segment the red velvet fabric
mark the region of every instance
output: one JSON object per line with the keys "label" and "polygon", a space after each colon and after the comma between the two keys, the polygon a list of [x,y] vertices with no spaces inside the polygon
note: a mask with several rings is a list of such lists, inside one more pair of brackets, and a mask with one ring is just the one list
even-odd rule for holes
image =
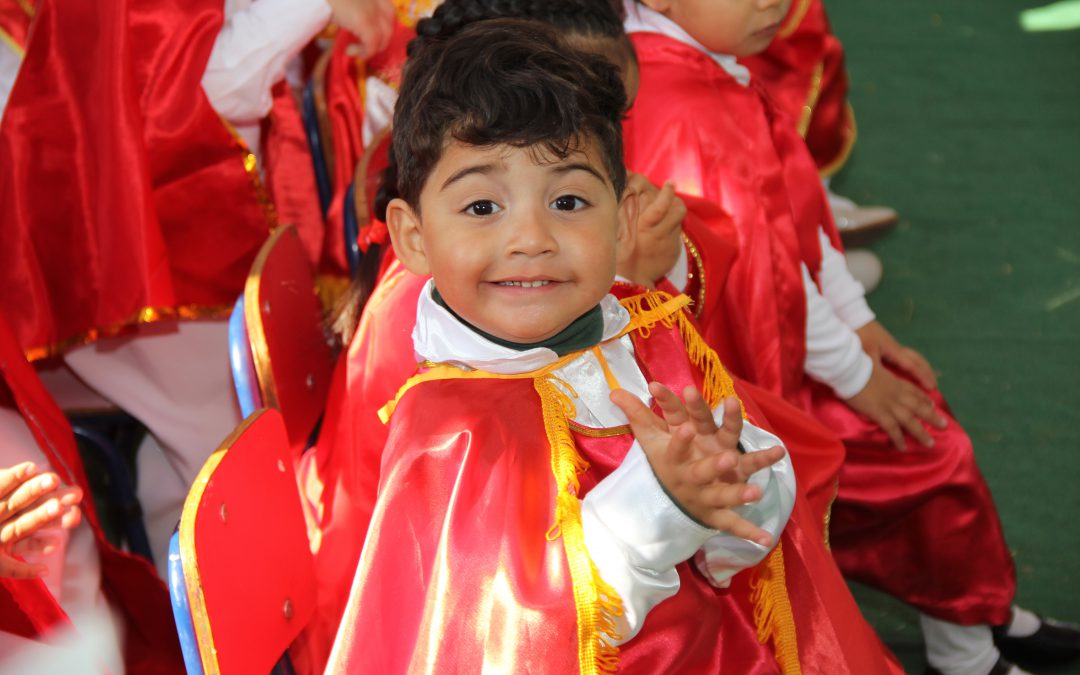
{"label": "red velvet fabric", "polygon": [[225,313],[239,292],[254,255],[269,231],[270,222],[244,164],[244,152],[205,99],[200,82],[223,15],[219,0],[120,0],[109,2],[41,0],[22,67],[0,129],[0,287],[17,290],[0,295],[0,308],[9,318],[20,342],[35,356],[52,354],[65,345],[164,315]]}
{"label": "red velvet fabric", "polygon": [[[732,217],[739,234],[740,251],[726,289],[722,313],[703,317],[704,333],[732,372],[803,407],[846,443],[847,455],[833,512],[833,543],[843,573],[892,593],[929,614],[963,624],[1006,622],[1016,576],[991,498],[974,462],[969,438],[953,422],[945,432],[935,432],[934,451],[899,454],[885,450],[884,435],[828,390],[813,384],[803,372],[805,349],[805,295],[798,269],[803,263],[813,272],[820,263],[820,251],[809,251],[809,236],[822,224],[833,234],[816,169],[784,114],[775,112],[765,94],[741,86],[703,54],[658,34],[633,35],[641,67],[641,89],[625,126],[628,164],[659,182],[673,178],[678,186],[696,186],[702,195],[717,201]],[[920,477],[908,484],[906,471]],[[963,545],[937,545],[962,539]]]}
{"label": "red velvet fabric", "polygon": [[[125,629],[124,657],[127,671],[134,674],[180,673],[184,672],[167,590],[151,565],[142,559],[117,549],[107,542],[101,529],[73,435],[66,419],[47,392],[23,354],[8,323],[0,312],[0,391],[17,406],[50,464],[49,468],[57,473],[65,484],[81,486],[86,496],[82,505],[83,515],[93,530],[101,560],[103,588],[113,607],[122,613]],[[70,625],[69,619],[41,580],[0,579],[0,631],[11,632],[27,637],[35,637],[57,627]]]}
{"label": "red velvet fabric", "polygon": [[805,141],[819,169],[830,174],[840,169],[855,139],[855,121],[847,101],[848,83],[842,44],[831,31],[822,0],[805,0],[801,2],[793,2],[783,28],[767,49],[758,55],[740,59],[769,93],[778,106],[793,120],[802,122],[806,118]]}

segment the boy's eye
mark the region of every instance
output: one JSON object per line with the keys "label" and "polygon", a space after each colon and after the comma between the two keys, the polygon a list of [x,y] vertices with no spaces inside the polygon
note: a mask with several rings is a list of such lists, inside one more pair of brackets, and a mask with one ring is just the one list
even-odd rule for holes
{"label": "boy's eye", "polygon": [[564,195],[557,198],[553,201],[551,206],[557,210],[568,211],[578,210],[588,205],[586,201],[579,197],[571,195]]}
{"label": "boy's eye", "polygon": [[464,210],[466,214],[477,216],[489,216],[502,210],[500,206],[494,202],[489,200],[479,200],[468,205]]}

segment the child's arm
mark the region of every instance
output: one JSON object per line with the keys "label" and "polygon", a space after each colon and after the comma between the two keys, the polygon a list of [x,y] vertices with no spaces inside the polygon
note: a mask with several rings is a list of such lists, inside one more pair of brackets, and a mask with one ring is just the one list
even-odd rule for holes
{"label": "child's arm", "polygon": [[821,270],[819,276],[822,294],[842,321],[857,332],[864,351],[874,359],[880,358],[913,376],[923,388],[932,390],[937,388],[936,377],[928,361],[917,351],[899,344],[887,330],[877,321],[865,298],[865,292],[861,284],[853,278],[847,268],[844,254],[834,247],[822,228],[818,230],[822,254]]}
{"label": "child's arm", "polygon": [[23,579],[37,578],[47,571],[44,565],[26,563],[14,557],[36,550],[43,544],[34,539],[33,535],[48,527],[58,526],[70,529],[79,523],[81,516],[78,504],[83,494],[78,487],[62,487],[58,476],[53,473],[38,475],[35,465],[29,461],[7,468],[0,468],[0,577]]}
{"label": "child's arm", "polygon": [[[774,543],[789,514],[794,493],[794,483],[780,485],[770,471],[761,471],[785,457],[784,448],[772,447],[744,455],[736,447],[744,435],[736,401],[717,409],[726,421],[718,428],[712,414],[696,392],[688,390],[688,404],[684,407],[673,394],[654,383],[650,388],[674,423],[657,417],[631,394],[616,391],[611,399],[625,411],[637,438],[620,467],[590,491],[582,503],[582,518],[587,548],[602,577],[619,592],[625,613],[619,624],[620,642],[635,636],[652,607],[679,591],[679,576],[674,567],[703,549],[714,554],[713,560],[740,561],[739,569],[760,561]],[[702,571],[719,584],[739,570],[705,562]],[[758,522],[762,514],[747,505],[762,500],[770,515]],[[788,494],[792,499],[777,496],[778,491]]]}
{"label": "child's arm", "polygon": [[[671,281],[678,288],[685,286],[688,268],[688,259],[682,239],[682,225],[687,213],[686,205],[675,195],[673,183],[667,182],[659,189],[643,175],[630,172],[628,176],[627,189],[637,192],[639,208],[636,245],[632,254],[619,266],[618,275],[635,283],[650,288],[655,287],[656,282],[665,277],[677,277]],[[681,268],[681,275],[676,272]]]}
{"label": "child's arm", "polygon": [[924,420],[940,428],[945,427],[946,421],[938,415],[930,398],[919,388],[893,375],[877,361],[865,353],[858,335],[838,317],[830,304],[819,292],[804,265],[803,277],[807,300],[807,318],[805,371],[812,377],[832,387],[838,396],[883,428],[898,449],[905,448],[904,431],[926,446],[932,445],[932,439],[919,420]]}

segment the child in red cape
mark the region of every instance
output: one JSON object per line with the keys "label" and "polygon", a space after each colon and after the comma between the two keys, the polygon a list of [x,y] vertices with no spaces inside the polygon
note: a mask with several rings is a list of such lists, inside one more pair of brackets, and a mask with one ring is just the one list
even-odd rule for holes
{"label": "child in red cape", "polygon": [[[860,288],[844,270],[842,251],[813,161],[790,119],[774,108],[737,58],[763,51],[778,31],[789,2],[742,0],[717,6],[690,0],[649,0],[644,4],[626,3],[628,26],[641,66],[639,95],[625,125],[628,165],[655,180],[673,180],[678,188],[716,202],[735,220],[740,254],[730,274],[720,315],[703,317],[705,334],[734,372],[803,406],[844,438],[848,451],[831,522],[832,551],[845,574],[902,598],[920,610],[931,666],[944,672],[984,675],[996,667],[1003,673],[1013,666],[999,656],[989,626],[1001,626],[997,640],[1008,647],[1033,645],[1047,655],[1070,657],[1080,652],[1080,633],[1010,607],[1016,586],[1013,565],[990,494],[976,466],[969,438],[950,416],[925,358],[898,344],[869,311]],[[921,444],[902,453],[910,436]]]}
{"label": "child in red cape", "polygon": [[[388,218],[397,256],[416,273],[434,275],[421,294],[413,336],[416,353],[432,362],[385,411],[392,419],[374,513],[328,672],[404,672],[412,667],[593,672],[621,667],[642,672],[731,669],[738,672],[797,672],[803,659],[808,670],[883,672],[890,667],[829,565],[818,531],[789,523],[780,546],[751,575],[730,575],[766,555],[790,499],[797,515],[804,506],[784,484],[788,467],[772,435],[740,419],[729,378],[682,311],[687,299],[637,292],[620,302],[608,294],[620,250],[632,244],[634,195],[624,197],[618,126],[624,96],[610,65],[575,55],[539,26],[495,22],[421,49],[406,75],[394,128],[403,199],[391,203]],[[837,620],[867,638],[840,641]],[[651,377],[685,392],[686,406],[665,387],[645,384]],[[635,396],[656,402],[665,419],[648,410]],[[723,527],[727,533],[699,529],[702,522]]]}

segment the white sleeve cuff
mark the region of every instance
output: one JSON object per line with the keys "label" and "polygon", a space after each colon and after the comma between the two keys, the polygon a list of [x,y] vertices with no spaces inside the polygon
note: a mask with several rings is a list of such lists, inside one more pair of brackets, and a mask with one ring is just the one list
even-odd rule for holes
{"label": "white sleeve cuff", "polygon": [[676,505],[661,487],[640,445],[635,441],[620,466],[596,485],[582,501],[582,522],[586,547],[602,578],[617,591],[623,603],[624,615],[616,626],[624,642],[632,638],[640,629],[648,612],[659,603],[678,592],[680,585],[675,565],[688,559],[711,537],[719,533],[695,522]]}
{"label": "white sleeve cuff", "polygon": [[848,326],[856,330],[874,320],[875,316],[865,299],[865,289],[851,274],[847,267],[845,254],[833,247],[828,235],[820,227],[818,231],[822,255],[821,270],[819,276],[823,296],[827,299],[838,317]]}
{"label": "white sleeve cuff", "polygon": [[871,375],[873,362],[863,351],[861,341],[853,329],[839,318],[831,304],[820,294],[805,265],[802,265],[803,281],[807,301],[806,352],[804,367],[807,374],[831,387],[843,399],[851,398],[865,387]]}
{"label": "white sleeve cuff", "polygon": [[[794,505],[796,486],[795,476],[789,458],[786,456],[772,466],[757,472],[750,477],[747,484],[756,485],[762,490],[762,500],[734,509],[740,516],[768,532],[774,543],[769,547],[725,533],[717,533],[705,543],[694,559],[696,567],[713,585],[722,587],[727,585],[731,577],[742,570],[758,564],[774,547],[787,523]],[[756,452],[782,444],[778,437],[745,421],[739,440],[746,452]]]}

